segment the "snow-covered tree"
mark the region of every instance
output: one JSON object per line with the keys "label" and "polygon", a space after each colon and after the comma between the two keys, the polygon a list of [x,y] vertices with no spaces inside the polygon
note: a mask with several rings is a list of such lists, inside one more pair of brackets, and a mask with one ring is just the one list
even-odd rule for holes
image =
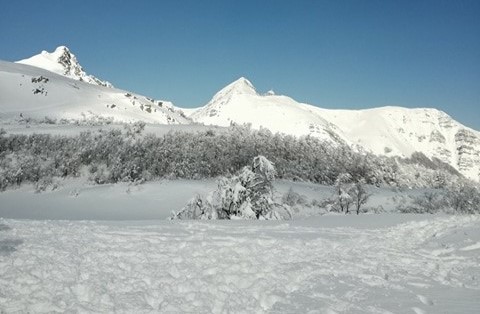
{"label": "snow-covered tree", "polygon": [[370,196],[370,195],[367,191],[365,186],[365,182],[362,178],[352,186],[349,193],[353,200],[357,215],[360,213],[361,206],[365,204],[368,200]]}
{"label": "snow-covered tree", "polygon": [[275,169],[273,163],[263,156],[258,156],[253,159],[252,167],[245,167],[235,175],[229,178],[223,178],[219,179],[217,189],[209,194],[204,198],[198,195],[193,199],[180,211],[172,215],[172,219],[278,219],[282,217],[273,211],[279,208],[288,211],[288,208],[275,204],[273,200],[273,188],[272,183],[275,177]]}
{"label": "snow-covered tree", "polygon": [[350,206],[353,204],[353,199],[351,194],[352,192],[351,176],[347,173],[341,173],[337,178],[335,182],[335,188],[334,207],[339,211],[344,212],[348,215]]}

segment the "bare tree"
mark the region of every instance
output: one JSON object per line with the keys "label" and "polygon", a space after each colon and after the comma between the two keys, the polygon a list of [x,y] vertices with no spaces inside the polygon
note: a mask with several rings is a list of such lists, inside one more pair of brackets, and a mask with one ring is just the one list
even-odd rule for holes
{"label": "bare tree", "polygon": [[360,213],[361,206],[365,204],[368,200],[371,194],[369,194],[365,188],[365,180],[361,180],[354,184],[354,185],[350,190],[350,195],[352,196],[356,211],[357,215]]}

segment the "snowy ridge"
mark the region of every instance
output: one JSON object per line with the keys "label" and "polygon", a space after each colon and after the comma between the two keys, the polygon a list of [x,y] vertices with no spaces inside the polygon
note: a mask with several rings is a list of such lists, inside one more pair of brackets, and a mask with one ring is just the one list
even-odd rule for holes
{"label": "snowy ridge", "polygon": [[243,77],[228,85],[216,94],[208,104],[193,112],[190,116],[194,121],[208,125],[228,126],[232,123],[243,124],[248,123],[254,128],[267,128],[273,132],[277,132],[289,134],[297,136],[307,135],[311,135],[328,140],[336,143],[341,142],[348,142],[348,140],[339,133],[335,126],[327,121],[319,115],[313,115],[306,106],[302,106],[294,100],[286,96],[279,96],[269,92],[266,96],[258,94],[252,84]]}
{"label": "snowy ridge", "polygon": [[70,121],[89,120],[95,121],[128,122],[143,121],[149,123],[172,124],[187,124],[191,121],[185,117],[169,102],[154,100],[141,95],[135,94],[122,90],[87,83],[83,80],[77,80],[36,67],[22,64],[0,61],[0,119],[5,122],[23,119],[33,119],[42,120],[46,118],[51,119],[65,119]]}
{"label": "snowy ridge", "polygon": [[327,110],[311,106],[312,111],[338,126],[346,137],[356,144],[378,155],[409,157],[413,152],[421,152],[430,158],[437,158],[446,163],[451,165],[468,178],[479,181],[480,175],[480,133],[457,122],[444,112],[431,108],[418,108],[412,109],[392,106],[362,110]]}
{"label": "snowy ridge", "polygon": [[109,87],[113,87],[111,83],[99,79],[91,75],[87,74],[77,60],[76,56],[65,46],[58,46],[52,54],[44,50],[40,54],[16,62],[37,67],[65,76],[72,79],[86,82],[91,84]]}
{"label": "snowy ridge", "polygon": [[244,78],[240,79],[228,85],[215,95],[209,103],[193,112],[190,116],[194,121],[210,125],[228,126],[233,122],[241,124],[250,123],[253,128],[264,127],[272,131],[298,136],[309,135],[335,142],[344,142],[379,155],[410,157],[413,152],[421,152],[430,158],[437,158],[453,167],[470,179],[480,181],[480,133],[459,123],[443,112],[435,109],[411,109],[399,107],[385,107],[362,110],[331,110],[297,102],[286,96],[277,96],[270,92],[261,96],[249,81]]}

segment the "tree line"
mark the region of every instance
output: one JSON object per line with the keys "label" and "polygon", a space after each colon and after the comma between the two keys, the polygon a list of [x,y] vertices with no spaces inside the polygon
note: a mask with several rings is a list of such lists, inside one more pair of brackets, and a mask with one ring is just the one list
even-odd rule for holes
{"label": "tree line", "polygon": [[139,123],[131,125],[125,125],[124,129],[114,129],[84,132],[74,136],[42,134],[23,135],[0,132],[0,190],[26,182],[36,183],[40,189],[56,178],[87,176],[91,180],[99,184],[127,181],[134,182],[147,181],[160,178],[176,178],[197,179],[224,176],[231,176],[250,163],[253,158],[260,155],[264,156],[275,164],[277,178],[306,181],[329,185],[333,185],[341,175],[347,174],[350,182],[363,182],[367,184],[413,187],[440,186],[459,174],[439,163],[426,163],[418,155],[414,158],[422,160],[423,164],[412,161],[377,156],[364,152],[358,152],[345,145],[336,144],[308,136],[298,138],[278,133],[274,134],[267,129],[253,130],[247,126],[234,125],[229,128],[218,130],[209,129],[195,132],[173,131],[160,136],[143,133],[144,124]]}

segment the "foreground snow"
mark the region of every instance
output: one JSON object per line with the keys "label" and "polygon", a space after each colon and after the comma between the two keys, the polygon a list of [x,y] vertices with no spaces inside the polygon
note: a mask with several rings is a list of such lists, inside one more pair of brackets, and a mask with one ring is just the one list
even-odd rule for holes
{"label": "foreground snow", "polygon": [[480,216],[428,216],[383,214],[352,216],[327,216],[287,222],[197,221],[111,222],[0,220],[0,312],[128,312],[219,313],[223,312],[256,313],[480,313]]}
{"label": "foreground snow", "polygon": [[[36,193],[32,185],[24,185],[0,193],[0,217],[15,219],[54,219],[83,220],[137,220],[166,219],[171,216],[172,211],[178,211],[197,194],[205,195],[217,187],[216,179],[202,180],[160,180],[137,185],[126,183],[95,185],[85,181],[85,179],[67,179],[58,181],[58,187],[52,191],[50,187],[46,192]],[[395,211],[400,204],[407,202],[409,195],[417,195],[424,190],[411,190],[398,192],[387,188],[378,188],[370,186],[368,191],[372,194],[365,207],[372,211],[379,208],[388,212]],[[291,188],[306,198],[306,202],[310,204],[313,200],[320,201],[332,196],[334,192],[332,187],[312,183],[277,180],[274,185],[278,201]],[[303,207],[300,211],[293,209],[294,218],[317,216],[323,213],[318,207]]]}

